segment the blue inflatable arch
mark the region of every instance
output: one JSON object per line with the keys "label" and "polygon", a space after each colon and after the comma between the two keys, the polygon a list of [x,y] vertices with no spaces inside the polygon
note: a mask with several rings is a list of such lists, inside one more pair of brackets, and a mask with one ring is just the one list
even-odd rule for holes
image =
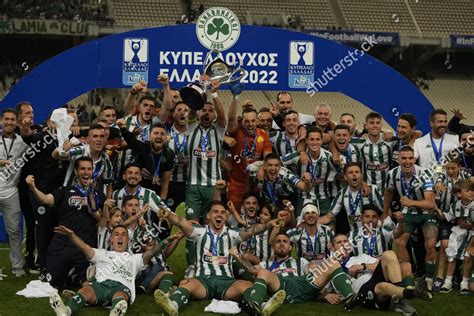
{"label": "blue inflatable arch", "polygon": [[[419,117],[425,117],[433,108],[427,98],[407,79],[387,65],[363,52],[362,48],[369,49],[376,44],[368,42],[359,50],[342,44],[303,33],[280,29],[243,25],[238,43],[222,54],[229,63],[240,63],[249,72],[245,79],[247,90],[307,91],[342,92],[383,115],[387,122],[395,129],[397,118],[393,113],[395,108],[398,113],[409,112]],[[66,51],[39,65],[14,86],[2,101],[2,107],[10,107],[21,101],[28,100],[35,106],[35,113],[39,120],[45,119],[52,110],[65,104],[76,97],[95,88],[127,88],[141,78],[148,82],[150,88],[158,88],[155,78],[162,73],[168,73],[173,87],[181,87],[196,79],[201,70],[207,51],[196,38],[195,25],[187,24],[136,30],[91,41]],[[427,120],[420,120],[418,128],[426,133],[430,128]]]}

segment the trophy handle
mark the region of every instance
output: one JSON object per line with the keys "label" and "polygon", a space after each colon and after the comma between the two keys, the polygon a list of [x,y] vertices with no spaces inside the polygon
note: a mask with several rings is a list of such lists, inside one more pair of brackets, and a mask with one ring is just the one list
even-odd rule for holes
{"label": "trophy handle", "polygon": [[[239,81],[247,74],[247,70],[244,69],[240,67],[235,69],[234,69],[229,77],[229,79],[224,83],[233,83],[237,81]],[[233,78],[235,74],[239,73],[240,71],[240,75],[234,78]]]}
{"label": "trophy handle", "polygon": [[[206,55],[203,65],[203,73],[206,73],[206,71],[208,67],[212,62],[214,60],[217,58],[221,58],[223,61],[223,56],[221,52],[217,50],[213,49],[215,50],[210,50]],[[217,54],[215,58],[212,58],[213,53]]]}

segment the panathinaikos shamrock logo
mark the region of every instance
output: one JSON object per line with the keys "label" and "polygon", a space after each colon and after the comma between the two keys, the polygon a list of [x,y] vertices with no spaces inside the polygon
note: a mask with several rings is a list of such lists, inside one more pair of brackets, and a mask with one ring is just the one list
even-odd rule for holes
{"label": "panathinaikos shamrock logo", "polygon": [[240,23],[238,17],[231,11],[226,8],[218,7],[212,7],[202,13],[198,19],[196,25],[196,33],[201,44],[210,49],[222,51],[227,49],[234,45],[238,39],[240,34]]}
{"label": "panathinaikos shamrock logo", "polygon": [[223,35],[227,35],[230,33],[229,28],[229,24],[226,24],[222,18],[214,18],[211,23],[207,25],[207,34],[210,35],[216,34],[216,41],[220,40],[219,39],[219,34],[222,33]]}

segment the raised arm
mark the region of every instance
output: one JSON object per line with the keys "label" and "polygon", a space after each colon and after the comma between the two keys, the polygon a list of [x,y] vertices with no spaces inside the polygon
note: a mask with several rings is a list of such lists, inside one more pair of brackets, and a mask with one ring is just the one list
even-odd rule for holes
{"label": "raised arm", "polygon": [[222,101],[221,100],[217,94],[217,91],[221,84],[217,81],[212,81],[211,84],[212,87],[211,92],[216,113],[216,121],[218,126],[223,129],[226,127],[226,117]]}
{"label": "raised arm", "polygon": [[127,114],[134,115],[136,110],[136,96],[141,92],[145,92],[147,88],[147,86],[146,82],[142,80],[138,83],[134,84],[130,90],[129,93],[126,98],[123,105],[123,111]]}
{"label": "raised arm", "polygon": [[186,237],[190,237],[192,234],[194,229],[191,223],[192,222],[187,221],[176,214],[172,212],[168,209],[162,208],[160,208],[158,212],[158,216],[161,218],[169,219],[168,220],[172,225],[176,225],[184,234]]}
{"label": "raised arm", "polygon": [[90,260],[94,257],[95,253],[92,247],[91,247],[87,244],[71,230],[68,228],[64,226],[61,225],[54,228],[54,232],[57,233],[67,236],[75,246],[76,246],[81,250],[88,260]]}
{"label": "raised arm", "polygon": [[162,85],[163,89],[163,101],[161,107],[161,109],[158,115],[159,119],[164,123],[170,115],[173,108],[173,105],[171,99],[171,89],[170,89],[168,76],[165,74],[163,74],[158,76],[157,81]]}
{"label": "raised arm", "polygon": [[241,229],[239,234],[242,241],[244,241],[250,238],[255,235],[262,233],[268,229],[274,226],[278,226],[277,221],[276,219],[272,220],[266,224],[258,223],[248,227]]}
{"label": "raised arm", "polygon": [[35,184],[35,181],[34,176],[30,175],[28,176],[27,176],[25,180],[33,194],[36,199],[40,204],[50,206],[50,207],[54,206],[54,196],[51,194],[45,194],[38,189]]}

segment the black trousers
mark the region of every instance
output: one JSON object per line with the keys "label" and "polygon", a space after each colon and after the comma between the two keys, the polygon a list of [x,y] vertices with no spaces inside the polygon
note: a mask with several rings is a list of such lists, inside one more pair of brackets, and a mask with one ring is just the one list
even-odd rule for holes
{"label": "black trousers", "polygon": [[30,191],[30,199],[32,207],[34,212],[35,220],[35,235],[37,255],[37,263],[41,269],[46,267],[46,262],[47,250],[50,243],[54,235],[54,228],[57,222],[54,210],[54,207],[50,207],[41,205],[37,202],[32,193]]}
{"label": "black trousers", "polygon": [[60,289],[64,288],[68,278],[68,274],[71,269],[75,268],[75,273],[81,283],[86,280],[86,273],[89,263],[84,254],[74,245],[70,242],[64,242],[63,239],[56,236],[51,242],[48,248],[47,255],[47,279],[53,287]]}
{"label": "black trousers", "polygon": [[186,196],[186,183],[184,182],[176,182],[170,181],[167,199],[168,200],[164,201],[173,212],[175,212],[176,208],[180,203],[185,202]]}
{"label": "black trousers", "polygon": [[34,256],[36,246],[35,239],[35,216],[33,208],[31,204],[29,192],[29,188],[26,183],[24,180],[20,180],[18,187],[19,190],[20,206],[24,216],[26,229],[26,257]]}

